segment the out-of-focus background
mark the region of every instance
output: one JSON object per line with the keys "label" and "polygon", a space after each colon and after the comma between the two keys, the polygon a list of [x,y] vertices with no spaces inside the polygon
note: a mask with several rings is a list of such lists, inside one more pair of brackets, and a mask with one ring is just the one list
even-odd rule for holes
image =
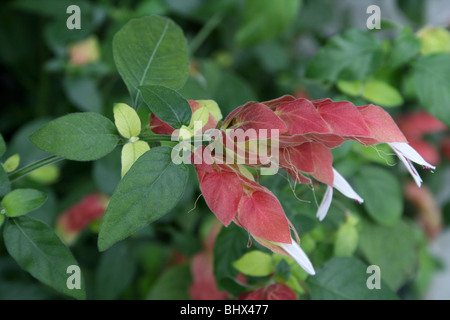
{"label": "out-of-focus background", "polygon": [[[296,188],[296,199],[286,181],[278,176],[261,179],[279,198],[289,218],[293,221],[314,264],[325,273],[327,263],[336,257],[355,257],[368,265],[380,265],[383,282],[404,299],[450,299],[450,92],[450,0],[279,0],[98,0],[10,0],[0,2],[0,131],[6,143],[6,152],[0,159],[6,169],[14,170],[46,156],[29,142],[28,136],[50,120],[74,112],[98,112],[112,119],[112,105],[117,102],[129,102],[128,92],[115,67],[112,51],[112,40],[115,33],[131,19],[154,14],[169,17],[182,28],[188,41],[190,56],[190,76],[180,92],[186,99],[215,99],[225,116],[233,109],[250,100],[264,101],[288,94],[309,99],[349,100],[356,105],[378,104],[392,115],[415,149],[429,162],[437,166],[434,174],[418,168],[424,180],[423,188],[418,189],[399,162],[387,148],[372,149],[348,142],[333,151],[335,165],[367,200],[362,207],[337,196],[323,224],[315,220],[314,196],[309,187]],[[120,149],[95,162],[64,161],[41,169],[14,184],[22,188],[32,187],[44,191],[48,197],[45,205],[30,214],[55,229],[76,257],[85,276],[88,299],[167,299],[236,298],[243,289],[233,289],[220,279],[227,272],[245,274],[246,268],[234,263],[241,257],[236,253],[234,261],[215,260],[214,250],[227,248],[226,236],[214,237],[223,230],[201,199],[193,170],[183,198],[174,210],[153,224],[104,253],[99,253],[96,244],[99,222],[108,200],[120,179]],[[65,298],[24,272],[9,255],[0,239],[0,299],[54,299]],[[271,281],[286,283],[300,298],[319,298],[327,295],[294,284],[279,270],[276,278],[247,276],[248,288],[262,286]],[[66,8],[74,3],[81,8],[81,30],[68,30]],[[381,28],[370,30],[367,25],[374,12],[367,10],[372,4],[380,8]],[[324,193],[318,185],[316,194]],[[201,279],[201,273],[210,275]]]}

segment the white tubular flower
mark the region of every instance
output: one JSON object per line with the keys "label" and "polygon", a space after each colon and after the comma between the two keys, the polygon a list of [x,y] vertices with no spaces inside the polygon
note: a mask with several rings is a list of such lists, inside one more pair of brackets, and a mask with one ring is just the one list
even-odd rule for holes
{"label": "white tubular flower", "polygon": [[328,186],[321,203],[317,212],[317,218],[321,221],[325,218],[330,207],[333,195],[333,188],[334,188],[341,192],[345,196],[354,200],[359,203],[363,203],[364,201],[354,190],[350,185],[338,171],[333,168],[334,175],[333,186],[334,187]]}
{"label": "white tubular flower", "polygon": [[420,187],[422,183],[422,180],[417,171],[414,167],[411,161],[421,165],[428,170],[436,168],[425,161],[421,155],[407,143],[396,143],[388,143],[395,152],[412,176],[418,186]]}
{"label": "white tubular flower", "polygon": [[305,253],[300,247],[297,242],[292,239],[291,244],[281,243],[278,244],[281,248],[289,254],[307,273],[311,275],[315,275],[315,271],[313,266],[309,259]]}

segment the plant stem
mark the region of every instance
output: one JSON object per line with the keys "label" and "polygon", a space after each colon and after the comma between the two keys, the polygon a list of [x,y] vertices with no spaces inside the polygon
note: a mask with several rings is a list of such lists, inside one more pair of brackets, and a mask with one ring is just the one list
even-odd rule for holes
{"label": "plant stem", "polygon": [[143,135],[139,137],[141,138],[140,139],[147,142],[153,142],[168,141],[172,141],[170,135],[151,135],[145,136],[147,135]]}
{"label": "plant stem", "polygon": [[211,33],[220,23],[224,17],[224,13],[221,11],[211,17],[203,27],[191,41],[189,47],[191,56],[194,56],[194,54],[197,50]]}
{"label": "plant stem", "polygon": [[57,162],[64,159],[60,157],[54,155],[43,159],[30,164],[9,174],[9,179],[12,183],[22,178],[32,172],[38,169]]}

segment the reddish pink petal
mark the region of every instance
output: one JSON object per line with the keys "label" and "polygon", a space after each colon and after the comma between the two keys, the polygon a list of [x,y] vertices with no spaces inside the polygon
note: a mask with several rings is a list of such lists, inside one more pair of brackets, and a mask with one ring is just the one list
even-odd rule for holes
{"label": "reddish pink petal", "polygon": [[218,171],[215,170],[210,173],[204,173],[202,180],[200,182],[200,188],[206,203],[211,210],[224,225],[228,226],[237,213],[239,204],[243,193],[243,187],[241,181],[236,173],[222,170]]}
{"label": "reddish pink petal", "polygon": [[297,99],[293,96],[289,95],[284,95],[278,98],[263,102],[262,103],[272,109],[275,109],[280,103],[293,101]]}
{"label": "reddish pink petal", "polygon": [[154,133],[162,135],[171,135],[175,129],[165,122],[161,120],[155,115],[152,113],[151,117],[150,126],[151,129]]}
{"label": "reddish pink petal", "polygon": [[221,300],[226,299],[227,295],[226,291],[219,291],[218,287],[217,287],[213,271],[213,266],[212,255],[203,252],[194,256],[191,269],[192,271],[193,282],[189,290],[190,295],[192,299],[197,300]]}
{"label": "reddish pink petal", "polygon": [[303,137],[313,142],[318,142],[324,145],[328,148],[334,148],[340,145],[347,140],[348,140],[348,138],[344,138],[338,135],[330,133],[310,133],[303,136]]}
{"label": "reddish pink petal", "polygon": [[321,132],[319,133],[331,132],[330,129],[320,115],[312,103],[305,99],[298,99],[294,101],[282,103],[276,107],[276,114],[284,121],[288,129],[287,134],[293,135],[298,134],[304,134],[312,132]]}
{"label": "reddish pink petal", "polygon": [[384,110],[381,107],[373,105],[368,105],[366,106],[362,106],[357,108],[363,119],[370,131],[369,137],[376,140],[378,143],[399,142],[408,142],[407,140],[390,115]]}
{"label": "reddish pink petal", "polygon": [[237,119],[237,123],[242,124],[238,127],[244,130],[253,129],[257,131],[260,130],[267,130],[268,132],[267,137],[269,138],[271,134],[270,130],[275,129],[279,130],[279,134],[285,133],[287,129],[285,125],[281,119],[268,107],[260,103],[256,103],[251,105],[247,108],[238,114]]}
{"label": "reddish pink petal", "polygon": [[291,243],[289,224],[282,207],[277,198],[269,191],[258,191],[253,192],[251,195],[244,195],[239,203],[238,218],[240,225],[253,235],[269,241],[285,243]]}
{"label": "reddish pink petal", "polygon": [[411,140],[421,137],[422,135],[434,132],[446,130],[447,129],[446,125],[433,116],[424,111],[420,111],[413,113],[404,115],[396,120],[399,127],[406,137]]}
{"label": "reddish pink petal", "polygon": [[370,132],[357,108],[352,103],[344,101],[344,102],[321,103],[317,108],[324,121],[329,125],[332,130],[332,133],[343,136],[370,136]]}
{"label": "reddish pink petal", "polygon": [[250,101],[252,102],[247,102],[247,103],[235,109],[227,116],[223,122],[223,129],[229,128],[236,120],[236,116],[238,115],[247,108],[252,105],[258,103],[256,102]]}
{"label": "reddish pink petal", "polygon": [[276,283],[278,284],[273,284],[269,286],[266,290],[266,300],[298,300],[298,298],[294,291],[289,287],[286,285],[282,283]]}
{"label": "reddish pink petal", "polygon": [[298,300],[298,297],[292,289],[286,285],[282,283],[276,283],[259,289],[241,294],[238,298],[238,300]]}
{"label": "reddish pink petal", "polygon": [[319,143],[311,143],[312,152],[312,156],[314,165],[314,171],[312,175],[315,179],[328,185],[333,187],[334,178],[334,174],[332,166],[332,154],[330,150],[326,147]]}
{"label": "reddish pink petal", "polygon": [[325,99],[320,99],[311,101],[316,108],[317,108],[321,105],[324,104],[332,103],[333,101],[329,98],[323,98]]}
{"label": "reddish pink petal", "polygon": [[298,146],[288,147],[280,150],[280,164],[284,167],[299,170],[303,172],[308,172],[310,173],[314,171],[314,165],[313,161],[311,143],[304,143]]}

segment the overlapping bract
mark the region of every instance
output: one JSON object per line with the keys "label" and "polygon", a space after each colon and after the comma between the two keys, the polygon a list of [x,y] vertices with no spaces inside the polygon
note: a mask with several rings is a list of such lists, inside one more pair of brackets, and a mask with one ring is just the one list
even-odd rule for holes
{"label": "overlapping bract", "polygon": [[[328,186],[316,215],[320,220],[324,219],[331,203],[334,189],[362,204],[363,199],[357,194],[343,176],[332,167],[333,160],[331,150],[348,140],[354,140],[366,146],[382,143],[388,143],[412,175],[416,183],[420,186],[422,181],[411,161],[419,164],[428,169],[435,168],[428,163],[409,145],[407,140],[390,115],[381,108],[372,104],[358,107],[349,102],[334,102],[329,99],[311,101],[286,95],[279,98],[264,102],[249,102],[230,113],[223,122],[218,125],[220,147],[209,153],[204,152],[208,147],[197,148],[192,159],[200,156],[201,161],[194,161],[202,193],[207,204],[221,222],[226,226],[233,222],[244,228],[260,243],[275,252],[292,256],[308,273],[314,274],[313,266],[298,244],[298,236],[287,218],[279,201],[268,189],[258,184],[248,170],[238,163],[225,162],[225,155],[231,152],[244,151],[245,166],[254,167],[268,166],[266,160],[277,155],[276,164],[290,175],[296,183],[312,183],[312,178]],[[253,139],[263,140],[266,145],[273,145],[276,140],[278,147],[276,155],[273,152],[261,157],[261,147],[251,148],[249,141]],[[252,130],[257,134],[245,136],[244,143],[228,144],[236,130],[246,133]],[[242,160],[242,157],[234,156],[230,159]],[[293,232],[297,241],[292,239],[291,230]]]}

